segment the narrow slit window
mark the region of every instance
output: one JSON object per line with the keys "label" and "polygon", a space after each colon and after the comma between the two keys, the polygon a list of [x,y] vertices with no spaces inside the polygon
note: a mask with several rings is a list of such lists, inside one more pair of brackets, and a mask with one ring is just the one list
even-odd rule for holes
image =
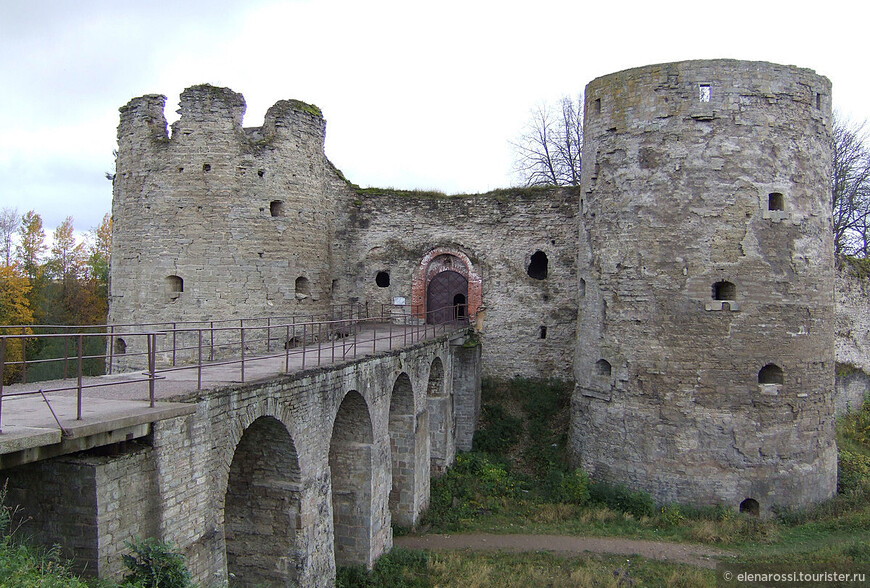
{"label": "narrow slit window", "polygon": [[599,98],[594,100],[594,110],[596,114],[600,114],[601,112],[601,99]]}
{"label": "narrow slit window", "polygon": [[784,195],[779,192],[770,192],[768,198],[768,211],[784,211]]}
{"label": "narrow slit window", "polygon": [[547,337],[547,327],[542,325],[539,330],[539,338],[542,339],[546,339]]}
{"label": "narrow slit window", "polygon": [[699,84],[699,99],[701,103],[706,103],[710,102],[711,96],[711,88],[710,84]]}

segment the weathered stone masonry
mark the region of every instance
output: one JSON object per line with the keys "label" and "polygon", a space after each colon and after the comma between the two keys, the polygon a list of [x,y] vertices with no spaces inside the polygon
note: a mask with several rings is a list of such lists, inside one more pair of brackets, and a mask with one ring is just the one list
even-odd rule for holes
{"label": "weathered stone masonry", "polygon": [[594,476],[647,489],[657,500],[709,504],[722,503],[765,512],[773,505],[798,506],[826,499],[836,491],[836,449],[833,436],[833,252],[828,191],[830,172],[830,82],[808,70],[763,63],[720,60],[666,64],[629,70],[594,80],[587,87],[579,267],[585,290],[580,306],[571,443],[578,461]]}
{"label": "weathered stone masonry", "polygon": [[[91,452],[9,469],[10,500],[23,505],[25,514],[34,517],[27,529],[49,545],[56,541],[91,571],[110,578],[120,575],[122,543],[135,535],[161,537],[175,542],[185,555],[196,580],[204,585],[226,581],[227,572],[243,584],[326,586],[333,582],[336,564],[370,564],[392,545],[391,518],[412,526],[428,504],[430,465],[429,420],[447,423],[437,446],[444,456],[455,453],[455,438],[470,439],[471,431],[455,430],[453,412],[475,404],[474,371],[475,348],[454,347],[445,337],[439,341],[348,363],[338,368],[317,369],[264,382],[220,389],[179,399],[197,403],[196,414],[156,423],[148,443],[132,445],[120,455],[102,457]],[[458,379],[454,373],[454,354],[458,352],[464,373]],[[471,415],[455,420],[460,429],[476,419]],[[433,395],[451,400],[442,406],[431,406]]]}

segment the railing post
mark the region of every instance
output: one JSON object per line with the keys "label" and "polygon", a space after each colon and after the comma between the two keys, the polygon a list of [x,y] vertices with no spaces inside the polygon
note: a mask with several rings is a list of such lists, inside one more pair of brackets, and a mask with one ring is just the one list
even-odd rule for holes
{"label": "railing post", "polygon": [[389,347],[388,345],[389,350],[392,350],[392,323],[391,319],[388,323],[388,333]]}
{"label": "railing post", "polygon": [[197,375],[197,390],[202,390],[201,382],[202,384],[202,331],[201,327],[198,331],[198,346]]}
{"label": "railing post", "polygon": [[172,326],[172,364],[171,362],[172,367],[176,367],[176,351],[177,343],[176,339],[177,333],[177,323],[173,321]]}
{"label": "railing post", "polygon": [[[302,353],[302,370],[304,371],[305,367],[306,353],[306,349],[307,327],[307,323],[303,323],[303,328]],[[294,330],[295,332],[295,325]]]}
{"label": "railing post", "polygon": [[157,346],[156,333],[150,333],[146,335],[147,340],[148,354],[149,387],[149,401],[152,408],[155,406],[155,381],[156,359],[156,350]]}
{"label": "railing post", "polygon": [[[241,382],[244,383],[245,381],[245,330],[242,325],[240,328],[241,355]],[[243,321],[239,324],[243,325]]]}
{"label": "railing post", "polygon": [[373,355],[376,351],[377,331],[377,330],[377,321],[373,322],[373,330],[372,351]]}
{"label": "railing post", "polygon": [[114,325],[109,325],[108,353],[109,363],[106,370],[107,374],[111,375],[113,368],[114,339]]}
{"label": "railing post", "polygon": [[[22,337],[21,339],[22,361],[22,385],[27,383],[26,342],[26,338]],[[26,335],[26,328],[22,327],[21,335]]]}
{"label": "railing post", "polygon": [[323,323],[318,321],[317,349],[317,362],[318,368],[321,364],[321,360],[322,338],[322,329]]}
{"label": "railing post", "polygon": [[6,341],[6,337],[0,337],[0,434],[2,434],[2,412],[3,390],[3,386],[5,367]]}
{"label": "railing post", "polygon": [[290,327],[288,324],[286,327],[285,342],[284,346],[285,348],[285,374],[289,372],[289,361],[290,339]]}
{"label": "railing post", "polygon": [[79,334],[77,338],[77,415],[76,420],[82,420],[82,366],[83,344],[83,335]]}
{"label": "railing post", "polygon": [[209,361],[214,361],[214,321],[210,321],[210,346]]}
{"label": "railing post", "polygon": [[267,354],[270,353],[271,349],[271,317],[267,317],[267,350],[266,348]]}

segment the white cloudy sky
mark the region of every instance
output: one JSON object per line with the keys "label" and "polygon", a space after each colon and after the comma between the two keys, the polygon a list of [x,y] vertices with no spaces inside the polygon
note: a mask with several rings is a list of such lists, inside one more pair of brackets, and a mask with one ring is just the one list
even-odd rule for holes
{"label": "white cloudy sky", "polygon": [[168,96],[167,117],[173,121],[179,93],[187,86],[206,82],[243,92],[248,105],[245,126],[260,126],[266,109],[280,99],[293,98],[320,105],[328,122],[326,153],[350,180],[364,186],[437,189],[450,193],[483,191],[512,184],[510,139],[516,137],[534,104],[580,92],[592,78],[630,67],[683,59],[728,58],[771,61],[811,68],[833,80],[835,108],[856,120],[870,118],[868,62],[868,9],[853,1],[820,2],[756,0],[671,2],[573,1],[528,0],[524,2],[332,0],[289,1],[153,0],[0,0],[0,206],[40,212],[49,229],[71,214],[78,230],[91,229],[110,208],[112,187],[103,174],[112,169],[118,108],[136,96],[154,92]]}

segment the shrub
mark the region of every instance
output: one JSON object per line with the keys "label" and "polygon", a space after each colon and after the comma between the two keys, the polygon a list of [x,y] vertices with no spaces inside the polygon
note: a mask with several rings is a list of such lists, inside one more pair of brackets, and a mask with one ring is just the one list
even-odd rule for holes
{"label": "shrub", "polygon": [[557,470],[551,470],[548,480],[548,485],[551,489],[551,496],[554,501],[567,504],[574,504],[582,506],[589,502],[590,494],[590,485],[587,473],[578,467],[577,469],[567,472],[561,472]]}
{"label": "shrub", "polygon": [[134,553],[123,555],[123,564],[131,571],[125,578],[125,582],[133,583],[144,588],[189,588],[193,586],[190,573],[186,567],[184,557],[178,553],[170,542],[159,541],[153,538],[142,540],[136,538],[133,542],[125,541],[125,545]]}
{"label": "shrub", "polygon": [[592,501],[606,506],[610,509],[631,514],[638,518],[645,516],[652,516],[655,511],[655,504],[650,495],[642,491],[632,491],[623,485],[611,485],[605,482],[593,482],[590,487],[590,497]]}
{"label": "shrub", "polygon": [[852,492],[865,493],[870,492],[870,457],[842,449],[839,452],[838,463],[838,493],[848,493]]}
{"label": "shrub", "polygon": [[517,443],[523,430],[523,424],[521,420],[510,415],[500,405],[486,404],[482,406],[482,423],[480,428],[473,437],[473,450],[499,454],[503,454],[511,447]]}

